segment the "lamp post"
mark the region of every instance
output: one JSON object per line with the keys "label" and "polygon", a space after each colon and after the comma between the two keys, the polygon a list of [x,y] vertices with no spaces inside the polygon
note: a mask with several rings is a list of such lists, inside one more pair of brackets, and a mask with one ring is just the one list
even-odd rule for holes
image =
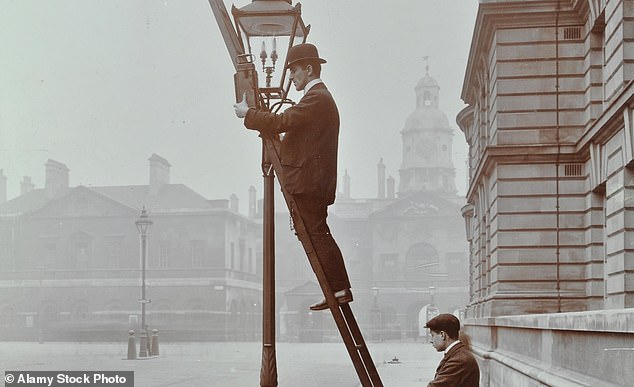
{"label": "lamp post", "polygon": [[379,288],[374,285],[371,289],[373,297],[373,306],[371,311],[373,331],[374,331],[374,339],[380,340],[381,335],[380,334],[381,323],[380,318],[380,310],[378,304],[378,300]]}
{"label": "lamp post", "polygon": [[[291,83],[286,77],[287,55],[290,47],[305,42],[310,28],[305,25],[301,17],[301,4],[292,5],[292,0],[253,0],[250,4],[240,8],[232,7],[237,35],[244,53],[241,57],[243,62],[253,63],[255,57],[260,58],[261,66],[254,66],[256,84],[252,85],[255,89],[256,104],[271,111],[283,103],[289,102],[286,98]],[[262,152],[262,166],[264,186],[263,243],[263,319],[262,324],[263,330],[262,339],[263,343],[260,382],[260,387],[273,387],[278,385],[275,346],[275,262],[274,227],[274,172],[263,141]],[[273,99],[280,101],[272,104]],[[212,8],[216,7],[212,2]],[[228,47],[232,44],[228,41]]]}
{"label": "lamp post", "polygon": [[[141,307],[141,328],[142,336],[141,334],[139,357],[148,357],[148,332],[146,322],[146,304],[150,302],[150,301],[146,299],[146,285],[145,281],[146,273],[147,245],[147,237],[149,228],[153,223],[148,217],[145,207],[143,207],[140,217],[135,223],[136,226],[141,238],[141,301],[140,299]],[[145,342],[143,339],[145,336]]]}
{"label": "lamp post", "polygon": [[38,272],[39,283],[38,292],[38,302],[37,323],[38,329],[37,333],[38,343],[40,344],[44,343],[43,334],[43,319],[44,321],[42,310],[42,285],[45,268],[44,266],[37,266]]}

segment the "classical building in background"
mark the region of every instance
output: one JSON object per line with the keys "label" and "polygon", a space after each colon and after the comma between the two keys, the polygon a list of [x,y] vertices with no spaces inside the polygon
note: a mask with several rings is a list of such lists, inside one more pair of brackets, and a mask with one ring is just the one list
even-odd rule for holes
{"label": "classical building in background", "polygon": [[634,378],[634,334],[634,203],[634,174],[632,168],[634,157],[634,1],[489,1],[481,0],[461,96],[468,105],[456,118],[469,144],[469,185],[466,204],[463,209],[470,247],[470,300],[467,308],[468,326],[483,367],[483,385],[629,385]]}
{"label": "classical building in background", "polygon": [[237,200],[208,200],[182,184],[170,184],[170,164],[159,155],[151,155],[149,185],[90,187],[69,187],[69,169],[62,163],[50,159],[46,164],[45,188],[35,189],[29,178],[23,179],[21,196],[0,204],[0,339],[83,340],[115,340],[127,338],[127,329],[138,329],[140,325],[141,269],[139,236],[135,224],[142,208],[146,208],[153,223],[148,236],[147,291],[149,300],[147,319],[150,330],[156,328],[168,339],[254,339],[259,336],[261,295],[260,223],[239,213]]}

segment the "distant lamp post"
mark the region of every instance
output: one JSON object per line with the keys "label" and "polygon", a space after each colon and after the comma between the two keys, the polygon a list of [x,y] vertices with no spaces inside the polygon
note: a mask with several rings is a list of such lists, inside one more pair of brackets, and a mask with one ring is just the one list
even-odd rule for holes
{"label": "distant lamp post", "polygon": [[380,333],[381,325],[381,314],[378,302],[379,288],[375,286],[371,288],[373,299],[373,306],[371,312],[371,316],[372,324],[374,335],[373,335],[375,340],[381,340],[381,331]]}
{"label": "distant lamp post", "polygon": [[38,332],[37,330],[38,343],[40,344],[44,343],[43,333],[43,329],[44,317],[42,311],[42,286],[43,278],[45,270],[46,270],[44,266],[37,266],[38,272],[39,283],[38,292],[38,307],[37,320]]}
{"label": "distant lamp post", "polygon": [[146,275],[147,245],[147,237],[149,228],[153,223],[153,221],[149,219],[145,207],[143,207],[140,217],[135,223],[141,238],[141,276],[142,281],[141,306],[141,335],[139,357],[148,357],[148,331],[146,323],[146,304],[150,302],[150,301],[146,299],[146,285],[145,281]]}
{"label": "distant lamp post", "polygon": [[309,31],[310,27],[305,25],[301,17],[301,4],[299,3],[292,7],[291,0],[254,0],[249,4],[240,8],[232,7],[232,12],[238,34],[245,51],[253,61],[258,57],[260,62],[256,64],[260,92],[269,98],[278,99],[285,98],[290,83],[285,84],[285,69],[287,53],[290,47],[305,42]]}
{"label": "distant lamp post", "polygon": [[430,305],[434,306],[435,304],[435,293],[436,289],[435,286],[429,286],[430,300]]}

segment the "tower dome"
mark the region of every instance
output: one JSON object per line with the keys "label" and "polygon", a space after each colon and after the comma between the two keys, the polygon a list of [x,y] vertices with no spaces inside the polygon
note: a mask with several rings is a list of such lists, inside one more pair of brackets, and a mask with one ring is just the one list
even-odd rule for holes
{"label": "tower dome", "polygon": [[455,194],[455,171],[452,159],[452,143],[453,131],[446,116],[439,108],[439,92],[440,88],[436,80],[429,75],[429,68],[427,64],[425,76],[419,80],[414,89],[416,94],[416,108],[407,118],[402,132],[403,156],[400,171],[400,178],[399,195],[422,191],[434,191]]}

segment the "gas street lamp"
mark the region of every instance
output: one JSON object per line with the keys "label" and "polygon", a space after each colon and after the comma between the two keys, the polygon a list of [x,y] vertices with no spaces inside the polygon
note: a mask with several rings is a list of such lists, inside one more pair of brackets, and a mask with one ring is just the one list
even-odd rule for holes
{"label": "gas street lamp", "polygon": [[[293,6],[291,0],[254,0],[249,4],[240,8],[232,6],[235,29],[229,18],[222,0],[209,0],[213,12],[226,44],[232,61],[237,71],[234,77],[237,101],[241,101],[244,94],[249,106],[272,111],[291,101],[286,99],[291,84],[286,75],[287,54],[291,47],[305,42],[310,29],[302,20],[300,2]],[[275,349],[275,295],[274,176],[274,170],[263,139],[262,159],[264,207],[263,212],[263,263],[262,342],[263,346],[260,379],[260,387],[277,387],[277,371]]]}
{"label": "gas street lamp", "polygon": [[[261,107],[271,110],[275,107],[287,102],[286,97],[290,87],[290,82],[286,76],[287,55],[290,47],[305,42],[311,26],[305,25],[301,17],[301,4],[292,5],[292,0],[253,0],[250,4],[240,8],[232,7],[232,11],[238,36],[244,53],[237,61],[242,63],[242,68],[254,72],[251,86],[255,88],[255,98],[259,100]],[[263,333],[262,338],[263,344],[260,383],[261,387],[277,386],[277,371],[275,347],[275,292],[274,181],[274,172],[263,141],[262,160],[264,205],[263,224]],[[271,100],[280,100],[275,104],[271,104]]]}
{"label": "gas street lamp", "polygon": [[290,47],[305,42],[311,26],[306,26],[301,17],[301,4],[297,3],[294,7],[291,0],[254,0],[249,4],[241,8],[231,7],[238,35],[246,54],[252,62],[260,61],[255,64],[258,81],[258,86],[261,96],[267,99],[284,99],[288,91],[290,84],[286,79],[286,59]]}
{"label": "gas street lamp", "polygon": [[[148,331],[146,323],[146,304],[150,302],[150,301],[146,299],[146,286],[145,282],[146,272],[147,248],[147,237],[149,228],[153,223],[153,221],[149,219],[145,207],[143,207],[140,217],[135,223],[136,226],[141,238],[141,282],[142,287],[140,304],[141,302],[141,329],[142,333],[141,335],[139,357],[148,357]],[[145,336],[145,343],[143,339]]]}

